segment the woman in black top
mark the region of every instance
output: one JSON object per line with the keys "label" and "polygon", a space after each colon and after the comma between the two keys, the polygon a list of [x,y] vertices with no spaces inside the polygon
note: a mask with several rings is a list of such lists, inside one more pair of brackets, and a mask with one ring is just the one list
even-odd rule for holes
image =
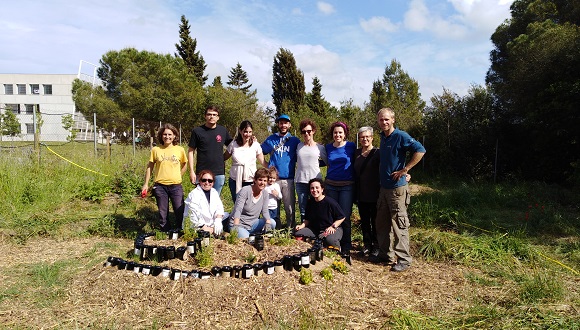
{"label": "woman in black top", "polygon": [[309,181],[309,187],[312,198],[307,201],[305,216],[303,223],[295,227],[295,235],[314,238],[318,237],[323,238],[326,245],[340,249],[340,241],[343,235],[343,228],[340,226],[345,219],[345,216],[339,204],[333,199],[324,195],[324,184],[321,178],[314,178]]}

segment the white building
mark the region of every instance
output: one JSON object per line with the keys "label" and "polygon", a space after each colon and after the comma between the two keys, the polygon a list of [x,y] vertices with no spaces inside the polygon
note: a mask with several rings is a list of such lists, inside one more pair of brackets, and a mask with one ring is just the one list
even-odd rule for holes
{"label": "white building", "polygon": [[[0,108],[3,114],[6,109],[11,109],[18,119],[21,125],[21,134],[14,140],[29,141],[34,141],[34,129],[33,116],[34,110],[37,106],[41,114],[40,141],[66,141],[70,133],[63,128],[62,115],[74,115],[76,123],[75,107],[72,97],[72,84],[74,79],[78,77],[77,74],[6,74],[0,73]],[[2,140],[7,141],[9,137],[3,136]]]}

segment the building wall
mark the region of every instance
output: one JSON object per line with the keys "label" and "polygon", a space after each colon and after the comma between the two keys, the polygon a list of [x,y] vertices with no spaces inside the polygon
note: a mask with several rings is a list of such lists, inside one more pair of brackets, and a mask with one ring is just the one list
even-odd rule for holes
{"label": "building wall", "polygon": [[[3,113],[7,104],[18,104],[20,108],[17,117],[21,125],[21,135],[14,140],[29,141],[33,141],[34,137],[33,132],[27,132],[27,125],[33,125],[33,115],[30,111],[31,105],[39,107],[43,123],[40,129],[40,141],[66,141],[69,134],[62,126],[62,116],[68,114],[75,115],[75,108],[72,96],[72,82],[78,76],[75,74],[4,74],[0,73],[0,107]],[[19,94],[18,84],[25,85],[25,94]],[[12,85],[13,95],[7,95],[6,85]],[[52,90],[52,94],[46,93],[45,86],[50,86]],[[33,90],[32,85],[38,85],[38,90]],[[10,137],[2,136],[3,141],[11,138]]]}

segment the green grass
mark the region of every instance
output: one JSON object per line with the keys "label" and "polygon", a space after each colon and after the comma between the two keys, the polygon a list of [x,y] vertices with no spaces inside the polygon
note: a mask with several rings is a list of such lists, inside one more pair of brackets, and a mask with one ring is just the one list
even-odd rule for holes
{"label": "green grass", "polygon": [[[411,221],[411,239],[416,257],[430,263],[443,263],[465,267],[464,278],[475,289],[506,292],[502,295],[482,297],[468,292],[461,299],[467,301],[469,308],[460,313],[450,312],[430,313],[401,309],[393,311],[384,328],[404,329],[505,328],[580,329],[580,318],[559,311],[553,306],[577,306],[580,302],[576,290],[570,289],[580,275],[580,196],[577,188],[566,188],[542,183],[512,182],[495,184],[462,182],[447,178],[435,178],[427,182],[433,190],[413,197],[409,209]],[[40,164],[32,156],[12,151],[0,158],[0,233],[11,242],[20,244],[37,237],[64,239],[72,237],[103,237],[132,239],[140,233],[153,231],[157,218],[154,198],[141,199],[138,195],[149,151],[141,148],[134,159],[131,148],[114,145],[112,157],[95,156],[91,144],[66,144],[52,149],[91,171],[71,165],[42,148]],[[6,282],[0,293],[0,302],[11,300],[31,303],[36,307],[50,306],[61,300],[71,277],[80,269],[97,265],[109,254],[125,256],[127,249],[110,243],[91,247],[79,260],[62,260],[52,264],[42,263],[16,267],[10,277],[23,279],[19,282]],[[336,324],[328,324],[318,319],[305,307],[297,311],[296,320],[281,320],[275,328],[341,328]],[[269,244],[285,246],[294,243],[288,231],[276,231]],[[353,241],[360,241],[361,236],[357,221],[357,211],[354,207],[353,220]],[[201,268],[213,265],[213,254],[209,254],[198,258]],[[228,211],[232,206],[229,190],[225,186],[221,196]],[[193,187],[185,173],[183,184],[186,195]],[[335,252],[325,251],[325,258],[341,260]]]}

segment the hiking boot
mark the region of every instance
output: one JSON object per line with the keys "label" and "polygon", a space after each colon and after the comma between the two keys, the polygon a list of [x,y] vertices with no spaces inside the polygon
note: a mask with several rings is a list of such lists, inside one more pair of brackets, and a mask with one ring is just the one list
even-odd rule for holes
{"label": "hiking boot", "polygon": [[397,272],[401,272],[407,270],[410,266],[409,264],[397,263],[391,269],[391,271]]}
{"label": "hiking boot", "polygon": [[366,248],[362,249],[360,252],[359,250],[359,255],[362,256],[369,256],[370,252],[369,249]]}
{"label": "hiking boot", "polygon": [[371,255],[368,259],[369,262],[377,264],[385,263],[389,264],[392,263],[390,259],[388,258],[381,257],[377,256]]}

